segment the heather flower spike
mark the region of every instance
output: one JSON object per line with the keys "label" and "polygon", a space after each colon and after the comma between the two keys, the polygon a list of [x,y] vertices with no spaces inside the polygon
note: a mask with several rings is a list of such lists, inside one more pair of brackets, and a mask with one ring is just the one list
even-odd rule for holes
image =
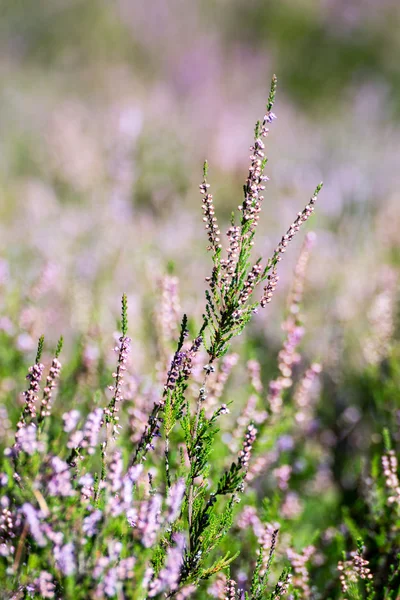
{"label": "heather flower spike", "polygon": [[43,397],[41,402],[40,411],[38,418],[39,427],[42,424],[45,418],[50,416],[51,412],[52,394],[56,384],[56,380],[59,378],[61,369],[61,364],[58,358],[62,350],[63,342],[63,337],[61,336],[58,342],[53,360],[46,380],[46,384],[43,390]]}
{"label": "heather flower spike", "polygon": [[119,339],[119,345],[115,347],[115,351],[118,355],[117,366],[116,370],[112,375],[115,380],[114,386],[109,386],[113,392],[113,396],[108,406],[104,411],[107,423],[113,423],[113,436],[117,435],[118,431],[118,418],[117,413],[119,410],[119,404],[123,401],[122,389],[124,382],[124,376],[126,369],[126,365],[130,350],[131,339],[127,335],[128,324],[127,313],[128,307],[126,294],[123,294],[122,298],[121,325],[122,335]]}
{"label": "heather flower spike", "polygon": [[[209,185],[205,176],[199,190],[204,194],[203,203],[204,220],[213,252],[214,264],[211,275],[206,279],[210,287],[210,292],[206,290],[206,304],[204,318],[204,328],[207,333],[205,344],[211,362],[228,352],[230,339],[240,334],[260,305],[264,307],[270,302],[278,281],[277,266],[290,241],[312,214],[322,183],[317,186],[308,204],[297,216],[264,266],[261,257],[251,265],[251,256],[256,229],[264,198],[263,193],[268,178],[264,173],[267,162],[264,139],[269,135],[269,126],[276,117],[272,110],[276,96],[277,78],[273,76],[266,112],[262,122],[257,122],[254,135],[254,142],[251,147],[250,164],[247,178],[244,188],[244,200],[238,208],[241,213],[240,225],[231,224],[226,233],[229,240],[229,245],[226,250],[226,258],[222,256],[220,240],[212,196],[208,192]],[[255,303],[252,297],[257,287],[265,280],[268,280],[261,300]],[[207,175],[207,165],[203,173]]]}

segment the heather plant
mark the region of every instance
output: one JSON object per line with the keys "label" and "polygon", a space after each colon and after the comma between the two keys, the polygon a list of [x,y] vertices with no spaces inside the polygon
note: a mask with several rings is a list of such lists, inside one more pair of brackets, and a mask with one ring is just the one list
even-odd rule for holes
{"label": "heather plant", "polygon": [[[321,184],[284,234],[269,259],[252,256],[266,181],[265,141],[274,118],[276,80],[274,76],[264,118],[257,123],[242,200],[224,236],[217,219],[206,161],[201,186],[203,217],[212,261],[201,322],[180,312],[179,280],[169,272],[159,283],[154,329],[157,362],[148,375],[139,374],[131,363],[127,295],[122,296],[121,320],[115,342],[115,369],[110,373],[104,358],[90,350],[95,330],[77,344],[71,365],[62,366],[63,338],[59,340],[47,367],[45,337],[39,339],[35,360],[28,370],[21,406],[2,405],[1,441],[4,451],[1,470],[0,573],[5,598],[132,598],[215,598],[235,600],[334,598],[395,600],[400,591],[399,554],[400,487],[395,446],[394,423],[382,412],[382,436],[360,471],[358,497],[352,505],[340,507],[341,497],[333,475],[335,436],[321,418],[323,362],[301,355],[301,342],[305,333],[302,306],[308,264],[316,238],[307,232],[293,274],[282,327],[283,338],[273,375],[266,378],[258,356],[246,357],[246,382],[241,382],[245,404],[236,405],[230,381],[240,360],[231,347],[258,310],[268,307],[279,280],[279,264],[292,239],[313,212]],[[2,378],[23,371],[22,355],[11,349],[2,368]],[[1,352],[12,339],[2,328]],[[395,379],[395,372],[387,381],[388,395]],[[395,401],[389,412],[391,419],[396,410]],[[370,380],[379,381],[374,370]]]}

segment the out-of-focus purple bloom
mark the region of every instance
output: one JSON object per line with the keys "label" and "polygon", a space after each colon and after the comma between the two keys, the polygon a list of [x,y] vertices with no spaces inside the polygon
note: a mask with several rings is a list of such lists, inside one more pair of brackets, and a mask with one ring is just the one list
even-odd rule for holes
{"label": "out-of-focus purple bloom", "polygon": [[53,582],[53,578],[50,573],[45,571],[41,571],[40,575],[35,581],[35,587],[38,592],[42,598],[54,598],[55,594],[55,585]]}
{"label": "out-of-focus purple bloom", "polygon": [[292,467],[289,465],[282,465],[271,472],[276,479],[279,489],[284,490],[288,489],[288,484],[292,471]]}
{"label": "out-of-focus purple bloom", "polygon": [[109,389],[113,391],[113,396],[108,406],[104,412],[107,422],[113,421],[113,435],[115,436],[118,432],[118,419],[117,414],[119,410],[119,405],[123,400],[122,390],[124,382],[124,375],[127,367],[126,366],[131,346],[131,338],[125,335],[124,335],[119,338],[119,344],[114,349],[118,356],[117,369],[112,375],[115,380],[114,386],[109,386]]}
{"label": "out-of-focus purple bloom", "polygon": [[103,421],[103,409],[97,408],[88,415],[86,421],[82,430],[75,431],[71,436],[67,444],[68,448],[87,448],[89,454],[94,454],[98,441],[98,437]]}
{"label": "out-of-focus purple bloom", "polygon": [[36,408],[37,394],[39,390],[40,382],[43,372],[45,366],[41,363],[35,363],[33,366],[29,367],[29,371],[27,377],[28,381],[30,382],[29,389],[23,393],[25,401],[24,412],[23,410],[24,417],[30,416],[33,419],[36,415]]}
{"label": "out-of-focus purple bloom", "polygon": [[292,450],[294,446],[294,442],[293,437],[287,434],[279,437],[277,441],[277,447],[280,452],[283,452]]}
{"label": "out-of-focus purple bloom", "polygon": [[35,540],[39,547],[43,547],[46,545],[47,541],[43,533],[41,525],[40,518],[38,511],[29,503],[24,503],[21,510],[24,515],[29,527],[30,532],[32,536]]}
{"label": "out-of-focus purple bloom", "polygon": [[37,451],[43,451],[44,447],[43,443],[39,442],[37,439],[37,429],[36,424],[32,423],[28,425],[22,425],[18,430],[16,434],[16,443],[12,451],[18,452],[20,450],[31,456]]}
{"label": "out-of-focus purple bloom", "polygon": [[175,534],[173,538],[175,545],[168,549],[166,558],[165,565],[160,571],[156,579],[151,582],[148,594],[149,597],[153,597],[164,591],[168,592],[172,592],[177,589],[183,558],[182,556],[185,544],[185,537],[181,534]]}
{"label": "out-of-focus purple bloom", "polygon": [[113,455],[112,459],[109,465],[107,473],[107,480],[111,489],[114,493],[119,491],[122,485],[122,480],[123,466],[122,455],[120,451],[116,450]]}
{"label": "out-of-focus purple bloom", "polygon": [[91,473],[87,473],[78,479],[78,483],[81,487],[81,494],[82,500],[87,501],[91,499],[93,495],[94,491],[93,483],[94,485],[94,479]]}
{"label": "out-of-focus purple bloom", "polygon": [[57,546],[55,548],[55,557],[57,565],[63,575],[68,576],[74,574],[76,570],[76,564],[74,551],[74,547],[73,543],[68,543],[61,547]]}
{"label": "out-of-focus purple bloom", "polygon": [[167,499],[168,513],[166,517],[167,522],[171,523],[175,521],[179,514],[181,506],[185,491],[185,482],[183,478],[179,478],[171,487]]}
{"label": "out-of-focus purple bloom", "polygon": [[147,500],[142,501],[138,510],[131,510],[128,514],[128,521],[130,522],[131,526],[135,528],[139,534],[141,543],[147,548],[151,547],[155,543],[161,522],[160,518],[161,512],[162,499],[159,494],[155,494]]}
{"label": "out-of-focus purple bloom", "polygon": [[82,447],[88,447],[88,453],[93,454],[98,441],[98,436],[101,426],[103,418],[103,410],[100,408],[96,408],[93,412],[89,414],[83,430],[84,435],[84,439],[82,443]]}
{"label": "out-of-focus purple bloom", "polygon": [[71,483],[71,475],[69,467],[67,463],[56,456],[53,456],[50,461],[52,470],[52,474],[48,482],[48,491],[51,496],[61,496],[65,497],[74,495],[74,490]]}
{"label": "out-of-focus purple bloom", "polygon": [[116,568],[110,568],[106,574],[104,580],[104,592],[107,597],[114,597],[117,592],[117,588],[118,580]]}
{"label": "out-of-focus purple bloom", "polygon": [[103,514],[101,510],[97,509],[91,513],[91,514],[84,518],[82,528],[84,533],[89,537],[93,537],[97,532],[97,524],[101,521]]}
{"label": "out-of-focus purple bloom", "polygon": [[70,411],[63,414],[62,417],[64,424],[64,431],[69,433],[75,429],[79,421],[81,415],[79,410],[74,409]]}
{"label": "out-of-focus purple bloom", "polygon": [[46,385],[43,390],[43,397],[41,402],[40,415],[40,419],[50,416],[51,412],[52,398],[53,389],[54,389],[56,385],[56,381],[59,377],[61,369],[61,364],[59,360],[55,357],[54,357],[50,368],[49,373],[46,379]]}

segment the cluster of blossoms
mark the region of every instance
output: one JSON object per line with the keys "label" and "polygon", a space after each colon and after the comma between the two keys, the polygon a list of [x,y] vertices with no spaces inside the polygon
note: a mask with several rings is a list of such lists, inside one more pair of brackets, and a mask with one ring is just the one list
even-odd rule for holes
{"label": "cluster of blossoms", "polygon": [[21,427],[25,421],[26,417],[35,418],[36,416],[36,405],[38,398],[37,394],[38,394],[39,389],[44,367],[43,363],[36,363],[30,367],[28,373],[27,378],[30,383],[28,390],[23,393],[25,403],[23,411],[23,415],[22,422],[20,421],[17,425],[17,427]]}
{"label": "cluster of blossoms", "polygon": [[280,375],[277,379],[273,380],[269,383],[267,401],[272,413],[276,414],[280,413],[282,406],[282,398],[284,390],[290,388],[292,384],[292,374],[294,365],[298,363],[300,359],[297,348],[304,334],[304,328],[293,324],[288,330],[282,349],[279,354],[279,367]]}
{"label": "cluster of blossoms", "polygon": [[162,498],[160,494],[153,494],[149,499],[141,502],[139,508],[129,512],[129,517],[128,517],[130,524],[134,529],[137,536],[145,548],[150,548],[156,541],[158,532],[161,526],[161,516]]}
{"label": "cluster of blossoms", "polygon": [[261,372],[261,368],[260,363],[256,360],[252,359],[247,362],[247,370],[250,380],[251,385],[257,393],[257,394],[261,394],[263,390],[260,374]]}
{"label": "cluster of blossoms", "polygon": [[80,419],[81,415],[80,411],[76,409],[72,409],[72,410],[65,413],[63,413],[62,417],[64,425],[63,430],[68,433],[72,432],[76,427]]}
{"label": "cluster of blossoms", "polygon": [[316,240],[316,236],[314,232],[308,232],[305,237],[300,254],[295,267],[291,291],[288,300],[289,313],[295,318],[296,318],[299,312],[299,308],[303,297],[306,273],[311,250],[315,244]]}
{"label": "cluster of blossoms", "polygon": [[259,262],[252,267],[249,273],[245,282],[244,281],[244,286],[239,296],[238,302],[239,306],[245,304],[253,292],[255,284],[257,283],[259,278],[262,271],[262,266]]}
{"label": "cluster of blossoms", "polygon": [[238,596],[237,595],[238,593],[236,583],[233,579],[228,579],[225,585],[225,591],[224,589],[225,597],[224,595],[225,600],[236,600]]}
{"label": "cluster of blossoms", "polygon": [[115,372],[112,375],[115,380],[114,386],[109,386],[109,388],[113,393],[112,399],[108,407],[103,411],[107,422],[113,422],[114,428],[114,436],[118,433],[117,423],[119,419],[116,415],[119,409],[119,405],[123,400],[122,390],[124,382],[124,374],[126,370],[126,365],[130,350],[131,339],[127,335],[122,335],[119,339],[119,345],[114,348],[114,350],[118,355],[117,367]]}
{"label": "cluster of blossoms", "polygon": [[295,235],[299,230],[302,224],[306,222],[315,210],[315,206],[317,199],[318,192],[320,191],[320,186],[318,186],[313,196],[311,197],[309,202],[301,212],[299,212],[295,220],[291,225],[284,236],[282,237],[280,242],[275,250],[274,254],[275,260],[279,262],[282,257],[281,255],[286,252],[287,247],[292,240]]}
{"label": "cluster of blossoms", "polygon": [[285,597],[288,592],[290,587],[292,583],[292,575],[291,573],[287,573],[284,577],[279,579],[276,586],[275,591],[274,599],[279,600]]}
{"label": "cluster of blossoms", "polygon": [[373,576],[368,566],[369,565],[369,561],[363,558],[360,551],[354,551],[350,553],[350,560],[343,561],[339,561],[337,568],[340,574],[339,576],[342,592],[347,593],[352,585],[358,581],[358,579],[367,580],[372,580]]}
{"label": "cluster of blossoms", "polygon": [[40,575],[35,581],[35,590],[39,593],[41,597],[46,599],[49,598],[54,598],[55,594],[55,584],[53,578],[51,574],[45,571],[41,571]]}
{"label": "cluster of blossoms", "polygon": [[400,506],[400,484],[398,476],[398,464],[397,457],[392,449],[382,456],[382,461],[383,473],[385,477],[385,482],[390,494],[387,501],[391,504],[397,504],[397,506]]}
{"label": "cluster of blossoms", "polygon": [[307,564],[316,552],[316,548],[311,545],[304,549],[300,554],[289,548],[287,551],[287,556],[290,561],[294,573],[293,580],[293,585],[301,591],[304,598],[311,598],[311,591],[309,583],[309,573],[307,568]]}
{"label": "cluster of blossoms", "polygon": [[72,486],[71,477],[71,472],[67,463],[57,456],[53,456],[50,460],[51,475],[48,481],[48,491],[51,496],[60,496],[64,497],[73,496],[75,492]]}
{"label": "cluster of blossoms", "polygon": [[382,275],[383,283],[383,290],[378,293],[373,302],[368,312],[368,319],[371,330],[370,334],[363,344],[363,350],[366,360],[371,364],[375,365],[387,357],[391,344],[395,327],[396,304],[398,293],[398,282],[396,274],[391,270],[385,270]]}
{"label": "cluster of blossoms", "polygon": [[[67,444],[67,447],[71,449],[86,448],[89,454],[94,454],[98,442],[98,438],[103,422],[103,418],[104,412],[102,408],[96,408],[93,412],[89,413],[86,419],[83,429],[75,431],[71,435]],[[75,413],[72,417],[70,412],[64,415],[65,419],[65,426],[69,428],[76,424],[79,418],[79,416]]]}
{"label": "cluster of blossoms", "polygon": [[[269,265],[273,269],[267,280],[267,284],[264,288],[263,296],[260,302],[261,306],[265,307],[271,300],[279,279],[277,272],[276,263],[280,262],[283,254],[296,233],[298,232],[302,224],[306,222],[314,211],[314,209],[318,194],[323,185],[321,183],[316,189],[314,194],[302,212],[298,213],[297,217],[281,240],[273,253],[273,257],[270,261]],[[304,277],[309,254],[311,248],[315,241],[315,234],[309,233],[306,237],[303,247],[295,272],[295,276],[289,309],[292,314],[295,315],[303,293]]]}
{"label": "cluster of blossoms", "polygon": [[21,506],[21,512],[25,519],[25,522],[28,526],[31,534],[36,543],[39,547],[43,547],[47,545],[47,540],[44,534],[41,520],[43,516],[42,512],[37,511],[30,503],[26,502]]}
{"label": "cluster of blossoms", "polygon": [[180,316],[179,281],[177,277],[168,275],[166,275],[161,278],[160,285],[161,297],[156,316],[159,324],[163,344],[171,342],[174,338],[178,328],[178,324]]}
{"label": "cluster of blossoms", "polygon": [[266,175],[262,175],[265,164],[264,143],[262,139],[268,135],[269,131],[268,125],[276,118],[275,114],[269,110],[265,115],[262,124],[257,123],[256,130],[256,134],[254,143],[250,148],[251,151],[249,172],[245,188],[245,198],[242,205],[238,208],[242,211],[243,222],[251,220],[251,226],[248,234],[253,231],[257,225],[262,202],[265,198],[260,194],[265,188],[264,183],[269,179]]}
{"label": "cluster of blossoms", "polygon": [[201,336],[198,336],[188,350],[180,351],[176,352],[171,363],[170,369],[168,373],[167,382],[165,386],[165,391],[170,390],[174,390],[178,379],[182,374],[184,379],[188,379],[191,373],[193,360],[199,350],[203,340]]}
{"label": "cluster of blossoms", "polygon": [[314,388],[322,369],[321,365],[318,363],[313,363],[305,372],[294,393],[294,403],[297,409],[295,417],[296,422],[301,429],[306,432],[310,429],[312,423],[314,411],[313,408],[313,388]]}
{"label": "cluster of blossoms", "polygon": [[72,542],[67,543],[62,546],[55,546],[54,553],[56,562],[59,569],[64,575],[69,576],[74,574],[76,570],[76,559],[75,555],[74,546]]}
{"label": "cluster of blossoms", "polygon": [[226,591],[227,580],[228,582],[227,576],[223,572],[219,572],[214,579],[212,583],[207,590],[208,594],[212,597],[221,600],[225,600],[226,595],[225,591]]}
{"label": "cluster of blossoms", "polygon": [[14,540],[16,539],[18,530],[20,525],[20,515],[10,510],[10,502],[8,496],[3,496],[1,499],[0,526],[0,556],[5,557],[14,555],[15,551]]}
{"label": "cluster of blossoms", "polygon": [[154,597],[162,592],[166,591],[173,592],[177,589],[183,560],[183,553],[185,546],[185,537],[181,534],[178,533],[173,536],[174,545],[168,548],[165,565],[159,572],[157,577],[151,581],[148,594],[149,597]]}
{"label": "cluster of blossoms", "polygon": [[261,308],[264,308],[267,304],[271,302],[274,293],[279,280],[279,276],[277,275],[277,271],[276,267],[273,267],[272,272],[268,275],[267,279],[267,283],[264,288],[262,297],[260,301]]}
{"label": "cluster of blossoms", "polygon": [[270,566],[272,562],[272,559],[276,549],[278,539],[279,529],[270,524],[264,526],[264,530],[258,541],[259,541],[260,547],[259,551],[261,554],[262,564],[261,562],[260,575],[262,576],[268,571]]}
{"label": "cluster of blossoms", "polygon": [[244,470],[248,469],[252,448],[256,439],[257,429],[253,424],[248,425],[244,440],[242,449],[239,454],[239,464]]}
{"label": "cluster of blossoms", "polygon": [[210,245],[207,250],[213,249],[215,251],[221,247],[219,238],[220,232],[215,215],[215,211],[214,207],[212,194],[208,193],[208,190],[210,186],[204,178],[203,183],[199,186],[201,194],[203,195],[203,203],[202,207],[204,215],[203,220],[206,224],[205,227],[207,232]]}
{"label": "cluster of blossoms", "polygon": [[179,478],[171,487],[168,494],[167,501],[168,512],[166,517],[167,523],[172,523],[178,518],[184,496],[186,486],[183,478]]}
{"label": "cluster of blossoms", "polygon": [[282,503],[280,512],[283,518],[289,520],[298,518],[301,513],[303,512],[304,506],[298,494],[292,491],[288,491],[285,496]]}
{"label": "cluster of blossoms", "polygon": [[16,456],[21,450],[30,456],[31,456],[37,451],[41,452],[44,448],[44,444],[38,440],[38,431],[35,423],[31,423],[28,425],[24,425],[17,430],[15,438],[15,443],[12,449],[6,449],[5,454]]}
{"label": "cluster of blossoms", "polygon": [[[123,559],[116,557],[112,555],[99,557],[94,569],[93,574],[94,578],[100,581],[97,586],[95,592],[95,598],[100,600],[105,597],[110,598],[121,595],[123,582],[133,579],[136,560],[133,556]],[[113,547],[117,547],[118,543],[116,542]]]}
{"label": "cluster of blossoms", "polygon": [[[272,412],[276,414],[281,412],[282,405],[282,398],[284,390],[292,386],[292,379],[293,367],[299,362],[300,357],[296,350],[304,335],[304,329],[299,323],[299,308],[303,294],[306,269],[309,257],[310,251],[315,241],[315,234],[309,233],[306,238],[294,271],[294,280],[288,303],[288,316],[282,326],[283,329],[286,333],[286,337],[279,355],[279,367],[280,375],[277,379],[270,381],[268,392],[268,402]],[[307,373],[307,377],[304,381],[304,389],[312,385],[314,367]],[[267,294],[271,297],[271,290]]]}
{"label": "cluster of blossoms", "polygon": [[108,501],[106,510],[107,514],[114,516],[125,514],[129,515],[130,519],[134,521],[135,509],[132,505],[134,487],[141,475],[143,470],[143,465],[140,464],[129,467],[124,474],[122,456],[118,449],[113,454],[112,458],[108,466],[106,481],[106,485],[108,496]]}
{"label": "cluster of blossoms", "polygon": [[42,420],[46,417],[50,416],[51,410],[52,392],[56,385],[56,381],[60,374],[61,368],[61,364],[57,357],[53,358],[49,373],[46,379],[46,385],[43,390],[43,397],[41,402],[40,415],[39,420]]}
{"label": "cluster of blossoms", "polygon": [[277,468],[272,471],[272,473],[275,478],[277,482],[278,488],[281,490],[287,490],[288,488],[289,480],[292,472],[292,468],[289,464],[284,464]]}
{"label": "cluster of blossoms", "polygon": [[227,231],[226,234],[229,240],[229,246],[227,252],[227,259],[221,259],[221,267],[223,271],[222,279],[222,283],[226,286],[228,286],[235,271],[240,249],[241,235],[241,230],[239,226],[232,225]]}
{"label": "cluster of blossoms", "polygon": [[237,521],[238,528],[244,530],[250,527],[253,530],[254,534],[257,538],[258,544],[266,551],[270,549],[271,547],[272,536],[275,531],[279,530],[279,523],[263,523],[259,517],[256,508],[247,504],[239,514]]}

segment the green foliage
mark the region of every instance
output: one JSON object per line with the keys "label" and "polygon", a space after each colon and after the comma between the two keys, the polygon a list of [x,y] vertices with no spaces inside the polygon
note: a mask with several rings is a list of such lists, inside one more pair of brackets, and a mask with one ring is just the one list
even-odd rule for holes
{"label": "green foliage", "polygon": [[121,327],[122,335],[125,336],[127,335],[128,327],[128,322],[127,313],[128,309],[127,298],[126,294],[123,294],[122,298],[122,302],[121,323]]}
{"label": "green foliage", "polygon": [[44,345],[44,335],[43,335],[41,336],[40,337],[38,343],[36,356],[35,361],[36,364],[39,364],[40,362],[43,351]]}

